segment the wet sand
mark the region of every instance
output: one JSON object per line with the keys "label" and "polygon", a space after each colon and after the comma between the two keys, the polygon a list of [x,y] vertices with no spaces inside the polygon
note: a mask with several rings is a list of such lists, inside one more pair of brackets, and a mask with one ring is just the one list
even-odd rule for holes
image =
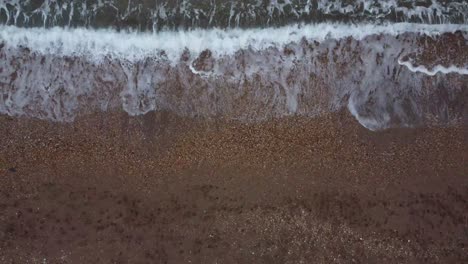
{"label": "wet sand", "polygon": [[318,118],[287,118],[254,124],[244,124],[219,120],[197,120],[180,118],[167,113],[151,113],[138,117],[129,117],[124,113],[108,113],[86,116],[72,123],[61,123],[0,116],[0,263],[436,263],[468,263],[468,147],[466,126],[392,129],[380,132],[371,132],[362,127],[346,112]]}

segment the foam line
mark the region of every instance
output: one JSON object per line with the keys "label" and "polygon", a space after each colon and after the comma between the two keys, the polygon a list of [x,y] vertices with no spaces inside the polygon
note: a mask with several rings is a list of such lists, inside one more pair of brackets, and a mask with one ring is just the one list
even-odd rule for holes
{"label": "foam line", "polygon": [[401,23],[382,25],[362,24],[356,25],[323,23],[310,25],[295,25],[277,28],[253,29],[244,30],[240,29],[223,30],[217,29],[204,30],[200,29],[188,31],[171,31],[155,33],[118,32],[111,30],[69,29],[59,28],[46,29],[42,28],[20,28],[13,26],[0,26],[0,41],[11,47],[23,47],[43,54],[67,56],[86,56],[93,60],[99,60],[105,57],[114,57],[134,61],[143,59],[147,57],[165,57],[172,62],[177,62],[184,51],[188,49],[191,54],[198,54],[204,50],[208,49],[212,51],[214,57],[231,55],[242,49],[262,50],[274,47],[279,47],[292,42],[297,42],[303,39],[322,41],[326,39],[341,39],[349,37],[359,40],[371,35],[380,34],[397,35],[405,33],[417,33],[433,36],[448,32],[463,31],[468,31],[468,25],[449,24],[437,25]]}
{"label": "foam line", "polygon": [[438,65],[432,68],[432,70],[428,69],[427,67],[423,65],[415,66],[410,62],[412,61],[403,61],[399,58],[398,63],[401,65],[405,66],[409,70],[416,73],[422,73],[430,76],[434,76],[439,73],[443,74],[447,74],[452,73],[463,75],[468,75],[468,68],[464,68],[458,67],[453,65],[448,67],[445,67],[441,65]]}

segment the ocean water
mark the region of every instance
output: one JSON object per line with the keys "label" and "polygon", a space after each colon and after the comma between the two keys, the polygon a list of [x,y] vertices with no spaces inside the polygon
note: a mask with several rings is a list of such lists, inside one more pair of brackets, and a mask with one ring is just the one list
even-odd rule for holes
{"label": "ocean water", "polygon": [[314,116],[346,109],[367,129],[377,130],[393,127],[435,124],[448,125],[464,122],[468,77],[468,9],[466,1],[382,1],[378,0],[342,1],[272,1],[141,1],[98,0],[94,1],[61,1],[57,0],[29,1],[0,0],[0,113],[66,122],[89,112],[123,110],[130,115],[141,115],[151,111],[167,110],[183,116],[213,118],[220,117],[248,122],[256,122],[284,116]]}
{"label": "ocean water", "polygon": [[159,0],[2,0],[0,4],[0,23],[28,27],[36,26],[51,27],[57,26],[125,29],[130,28],[137,29],[141,31],[174,30],[200,28],[230,28],[234,27],[251,28],[277,26],[282,26],[293,23],[305,23],[334,22],[340,21],[352,23],[365,22],[373,23],[390,22],[407,22],[437,24],[455,23],[460,24],[466,23],[468,18],[468,8],[466,0],[313,0]]}

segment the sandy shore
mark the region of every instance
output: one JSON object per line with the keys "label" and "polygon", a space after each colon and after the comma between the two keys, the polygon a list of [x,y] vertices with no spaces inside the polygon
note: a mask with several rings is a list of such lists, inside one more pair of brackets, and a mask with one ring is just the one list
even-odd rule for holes
{"label": "sandy shore", "polygon": [[72,123],[58,123],[0,116],[0,263],[129,263],[463,263],[468,261],[468,159],[466,127],[393,129],[381,132],[372,132],[363,128],[348,114],[336,114],[315,119],[289,118],[258,124],[242,124],[233,122],[184,119],[165,113],[152,113],[139,117],[129,117],[123,113],[106,113],[82,118]]}

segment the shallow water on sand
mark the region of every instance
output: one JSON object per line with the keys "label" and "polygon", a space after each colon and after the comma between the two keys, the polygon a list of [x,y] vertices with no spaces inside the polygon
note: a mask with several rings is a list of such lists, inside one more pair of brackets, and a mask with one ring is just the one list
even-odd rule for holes
{"label": "shallow water on sand", "polygon": [[0,55],[3,60],[0,73],[1,87],[0,112],[14,116],[27,116],[58,121],[72,121],[76,116],[99,110],[124,109],[129,115],[140,115],[152,111],[168,110],[183,116],[219,117],[249,122],[294,115],[311,117],[347,108],[364,127],[374,130],[396,127],[435,124],[444,125],[457,124],[463,120],[463,96],[468,82],[467,67],[467,25],[443,24],[438,25],[398,23],[385,25],[365,24],[331,24],[293,25],[285,27],[260,29],[204,30],[165,32],[155,34],[118,32],[110,30],[22,28],[7,26],[0,27]]}

